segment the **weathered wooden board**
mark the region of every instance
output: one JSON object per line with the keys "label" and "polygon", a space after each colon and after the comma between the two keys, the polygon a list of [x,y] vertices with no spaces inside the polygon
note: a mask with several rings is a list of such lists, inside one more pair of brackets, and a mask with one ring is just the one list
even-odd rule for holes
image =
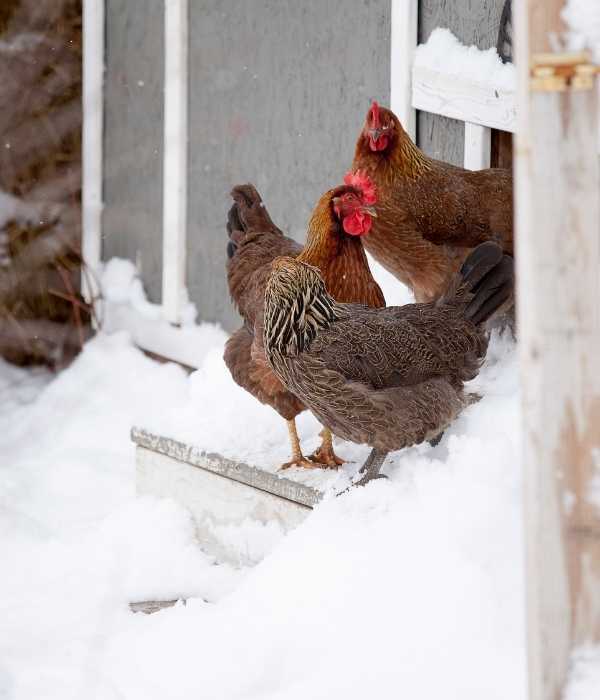
{"label": "weathered wooden board", "polygon": [[173,607],[179,602],[182,602],[186,606],[186,599],[178,599],[180,600],[156,601],[147,601],[133,602],[129,604],[130,610],[135,613],[140,612],[146,614],[152,614],[161,610]]}
{"label": "weathered wooden board", "polygon": [[512,132],[516,130],[516,93],[491,86],[467,80],[459,76],[434,71],[424,67],[414,66],[413,71],[413,106],[420,110],[425,110],[451,118]]}
{"label": "weathered wooden board", "polygon": [[254,182],[277,224],[299,240],[304,240],[308,217],[319,196],[342,179],[352,160],[355,142],[371,99],[376,98],[383,104],[390,104],[390,22],[391,4],[389,0],[302,0],[256,0],[247,3],[234,0],[212,0],[190,3],[190,125],[187,288],[203,320],[218,320],[231,330],[240,324],[230,304],[224,273],[226,240],[225,221],[230,202],[229,192],[234,183]]}
{"label": "weathered wooden board", "polygon": [[204,548],[220,560],[235,564],[251,562],[231,539],[231,528],[244,525],[248,520],[265,524],[276,523],[284,533],[294,528],[310,514],[312,507],[321,499],[321,493],[310,487],[279,475],[204,451],[197,447],[134,428],[131,436],[137,446],[136,453],[137,472],[136,481],[138,493],[172,498],[189,510],[195,521],[199,540]]}
{"label": "weathered wooden board", "polygon": [[598,109],[596,89],[533,90],[528,70],[536,54],[552,50],[551,34],[560,35],[562,0],[530,0],[516,4],[516,65],[519,73],[518,124],[516,135],[516,236],[518,332],[522,380],[524,481],[529,695],[530,700],[555,700],[562,697],[573,647],[600,643],[600,500],[598,496],[600,430],[600,174],[596,149]]}

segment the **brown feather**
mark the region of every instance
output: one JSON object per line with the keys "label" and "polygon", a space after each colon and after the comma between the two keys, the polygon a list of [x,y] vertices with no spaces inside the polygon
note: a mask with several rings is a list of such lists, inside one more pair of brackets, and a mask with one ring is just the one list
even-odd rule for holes
{"label": "brown feather", "polygon": [[[512,289],[512,261],[493,243],[474,250],[474,265],[465,265],[444,298],[437,302],[376,309],[356,304],[336,303],[327,292],[318,271],[289,258],[282,258],[277,263],[267,285],[265,301],[264,344],[269,362],[282,382],[310,408],[320,421],[340,437],[385,451],[395,450],[436,437],[472,400],[463,390],[464,382],[476,377],[487,348],[487,336],[482,324]],[[486,305],[486,312],[474,322],[469,310],[478,298],[477,310]]]}
{"label": "brown feather", "polygon": [[364,240],[365,248],[387,269],[413,290],[418,301],[429,301],[439,298],[467,255],[477,245],[488,240],[496,241],[508,255],[513,255],[513,222],[512,175],[509,170],[497,169],[470,171],[429,158],[412,142],[393,112],[379,107],[381,118],[390,124],[388,147],[382,151],[371,151],[365,125],[357,142],[352,170],[365,170],[375,184],[378,192],[377,217],[370,233]]}
{"label": "brown feather", "polygon": [[274,260],[281,256],[298,257],[323,271],[330,293],[341,302],[358,302],[376,307],[386,306],[383,294],[371,274],[360,237],[346,235],[333,211],[332,198],[349,188],[345,186],[333,189],[323,195],[315,208],[308,227],[307,242],[304,249],[292,239],[285,237],[272,221],[256,189],[251,185],[236,186],[232,192],[234,203],[229,213],[227,229],[234,250],[227,264],[228,283],[232,298],[246,324],[227,341],[224,360],[236,382],[263,403],[268,404],[287,420],[291,420],[306,407],[284,386],[268,364],[263,345],[263,327],[264,293]]}

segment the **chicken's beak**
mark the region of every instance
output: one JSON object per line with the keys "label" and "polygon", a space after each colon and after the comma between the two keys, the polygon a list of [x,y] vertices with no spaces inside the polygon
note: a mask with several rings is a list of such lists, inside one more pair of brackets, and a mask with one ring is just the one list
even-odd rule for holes
{"label": "chicken's beak", "polygon": [[377,142],[382,133],[382,129],[374,128],[372,128],[368,130],[368,131],[370,138],[375,142]]}
{"label": "chicken's beak", "polygon": [[362,206],[362,211],[366,212],[367,213],[371,216],[375,218],[379,217],[378,216],[376,211],[374,207],[372,206]]}

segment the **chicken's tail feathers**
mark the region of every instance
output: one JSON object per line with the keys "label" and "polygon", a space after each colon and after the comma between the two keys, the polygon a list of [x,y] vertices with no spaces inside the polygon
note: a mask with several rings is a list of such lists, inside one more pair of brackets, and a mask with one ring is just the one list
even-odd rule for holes
{"label": "chicken's tail feathers", "polygon": [[246,233],[251,231],[260,232],[270,231],[281,234],[280,230],[273,222],[266,208],[258,191],[252,184],[236,185],[231,191],[231,195],[234,201],[230,213],[235,210],[233,217],[238,229]]}
{"label": "chicken's tail feathers", "polygon": [[475,248],[467,257],[449,289],[440,301],[444,303],[458,302],[464,306],[464,316],[477,325],[485,322],[512,297],[514,289],[514,263],[512,258],[504,254],[501,247],[494,242],[488,241]]}
{"label": "chicken's tail feathers", "polygon": [[513,297],[514,289],[514,260],[509,256],[504,254],[500,262],[484,276],[473,291],[474,296],[468,304],[465,310],[465,317],[477,325],[484,323],[490,318]]}

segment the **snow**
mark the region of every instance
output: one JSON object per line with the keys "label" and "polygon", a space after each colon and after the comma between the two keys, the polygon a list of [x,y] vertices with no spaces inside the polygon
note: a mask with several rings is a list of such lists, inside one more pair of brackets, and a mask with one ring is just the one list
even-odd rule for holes
{"label": "snow", "polygon": [[567,0],[561,14],[563,19],[570,29],[567,39],[569,48],[575,50],[591,49],[596,62],[600,61],[600,4],[595,0]]}
{"label": "snow", "polygon": [[[92,339],[72,366],[57,376],[0,365],[0,387],[10,390],[10,401],[0,406],[0,557],[9,564],[0,578],[0,695],[11,700],[55,699],[225,699],[406,697],[517,700],[525,696],[520,468],[519,470],[516,359],[512,340],[495,336],[485,367],[472,388],[485,396],[459,419],[436,448],[422,446],[392,454],[384,469],[390,478],[338,498],[329,497],[290,535],[249,520],[242,531],[223,532],[225,538],[244,538],[258,564],[237,569],[214,562],[198,545],[188,513],[171,501],[134,497],[134,451],[129,439],[130,425],[169,427],[205,447],[275,465],[289,455],[285,422],[236,387],[222,363],[223,338],[214,337],[191,376],[175,365],[155,363],[133,347],[126,333]],[[130,600],[189,598],[188,602],[149,616],[129,612]],[[299,420],[305,444],[316,445],[319,425],[306,413]],[[365,449],[344,443],[337,446],[342,455],[360,458]]]}
{"label": "snow", "polygon": [[119,258],[113,258],[106,263],[100,265],[99,283],[103,302],[100,307],[100,324],[103,330],[110,332],[126,329],[138,345],[157,354],[177,361],[190,367],[198,367],[207,350],[218,344],[224,343],[227,336],[221,328],[215,324],[204,323],[200,325],[195,325],[196,311],[195,305],[189,302],[182,310],[182,324],[180,328],[174,328],[163,316],[161,306],[148,301],[135,267],[131,261]]}
{"label": "snow", "polygon": [[415,49],[414,66],[448,74],[465,80],[483,84],[488,84],[506,91],[516,91],[516,73],[514,65],[510,63],[503,64],[495,48],[481,50],[475,46],[466,46],[447,28],[435,28],[426,42]]}
{"label": "snow", "polygon": [[572,663],[566,690],[565,693],[565,700],[596,700],[600,695],[600,646],[586,646],[580,648],[573,653],[572,658]]}
{"label": "snow", "polygon": [[[68,369],[58,375],[0,365],[0,439],[0,558],[7,564],[0,579],[0,697],[10,700],[91,700],[236,699],[252,700],[387,697],[526,700],[523,549],[517,363],[513,340],[494,334],[483,370],[469,388],[484,397],[465,411],[435,448],[425,445],[391,454],[383,470],[390,478],[334,498],[366,453],[366,448],[340,442],[338,452],[353,461],[337,476],[331,472],[285,473],[329,490],[324,500],[298,528],[286,536],[277,524],[251,521],[219,531],[227,545],[246,551],[241,561],[258,563],[236,568],[217,562],[201,549],[189,513],[171,500],[136,496],[134,454],[128,431],[134,423],[272,469],[290,455],[285,421],[234,385],[221,359],[226,335],[204,324],[188,329],[206,340],[197,357],[198,370],[190,374],[174,364],[158,364],[136,349],[127,333],[99,334]],[[132,265],[113,260],[103,271],[104,292],[113,304],[148,311]],[[589,700],[598,696],[598,650],[584,647],[575,655],[566,700]],[[129,611],[129,601],[184,599],[188,601],[149,616]],[[306,412],[297,420],[306,452],[317,445],[319,426]],[[389,301],[407,301],[408,292],[373,266]],[[147,319],[161,334],[163,321]]]}

